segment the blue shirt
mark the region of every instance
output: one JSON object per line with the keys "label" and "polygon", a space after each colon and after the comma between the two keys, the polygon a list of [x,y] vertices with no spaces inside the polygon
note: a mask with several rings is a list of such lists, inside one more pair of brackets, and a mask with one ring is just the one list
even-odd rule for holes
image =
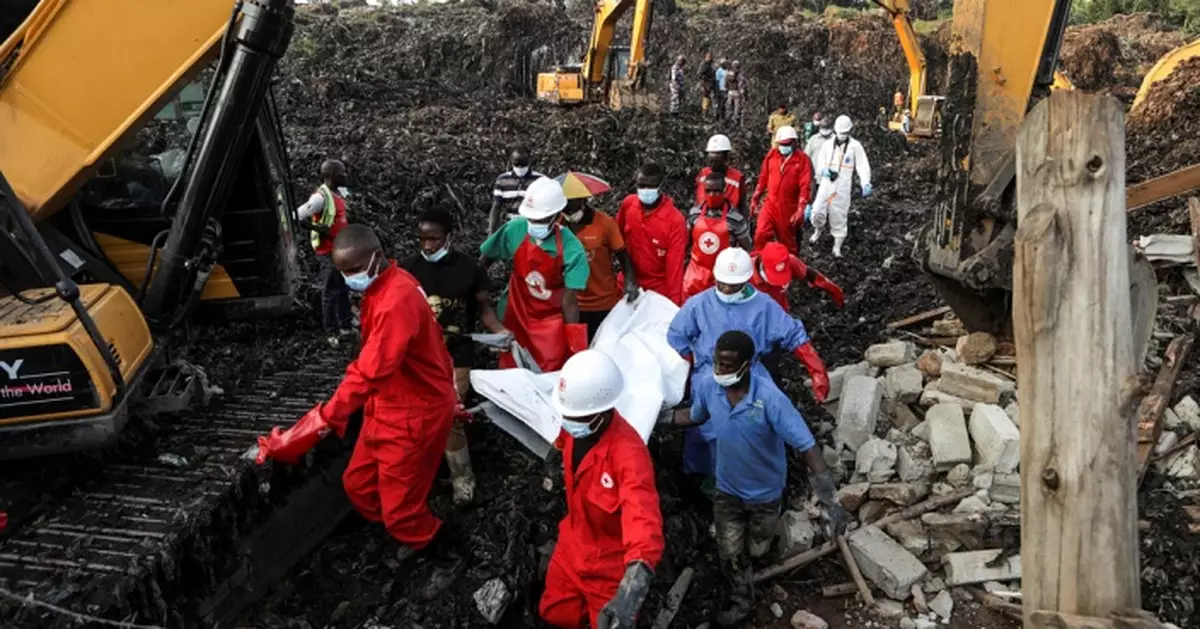
{"label": "blue shirt", "polygon": [[723,68],[718,67],[715,71],[715,75],[718,87],[719,90],[724,91],[726,90],[726,80],[727,70]]}
{"label": "blue shirt", "polygon": [[731,407],[725,390],[711,378],[696,378],[693,382],[691,416],[692,422],[703,422],[711,426],[715,435],[716,484],[719,491],[741,498],[746,503],[759,504],[780,500],[787,480],[787,460],[785,444],[804,452],[815,446],[815,441],[803,418],[785,394],[776,387],[770,377],[752,373],[749,392],[735,407]]}
{"label": "blue shirt", "polygon": [[745,332],[754,340],[756,356],[764,356],[778,344],[790,352],[810,341],[802,322],[792,316],[770,297],[757,291],[746,301],[735,304],[727,304],[718,299],[715,287],[697,294],[687,300],[671,321],[667,334],[667,340],[671,347],[684,356],[693,355],[693,371],[703,373],[702,367],[711,367],[717,339],[727,331],[738,330]]}

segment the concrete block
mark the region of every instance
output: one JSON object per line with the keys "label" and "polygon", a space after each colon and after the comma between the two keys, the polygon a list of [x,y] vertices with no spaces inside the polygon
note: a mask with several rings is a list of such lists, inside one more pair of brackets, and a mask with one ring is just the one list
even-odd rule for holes
{"label": "concrete block", "polygon": [[1179,440],[1179,435],[1175,432],[1163,430],[1155,446],[1154,451],[1155,455],[1161,455],[1163,454],[1175,446]]}
{"label": "concrete block", "polygon": [[954,486],[944,482],[935,482],[932,486],[932,495],[935,497],[944,497],[956,493],[957,490]]}
{"label": "concrete block", "polygon": [[474,592],[473,597],[479,612],[490,624],[497,624],[514,598],[501,578],[494,578],[486,582],[481,588]]}
{"label": "concrete block", "polygon": [[987,332],[974,332],[959,338],[955,349],[961,363],[967,365],[973,365],[985,362],[995,354],[998,345],[995,337]]}
{"label": "concrete block", "polygon": [[1020,505],[1021,485],[1020,475],[1015,473],[1011,474],[1004,474],[996,473],[993,477],[993,481],[991,486],[988,491],[991,500],[1008,505]]}
{"label": "concrete block", "polygon": [[911,553],[877,527],[868,526],[855,532],[848,537],[849,547],[865,578],[871,581],[890,598],[902,600],[907,598],[913,584],[918,583],[927,573],[925,566]]}
{"label": "concrete block", "polygon": [[900,480],[904,482],[921,481],[930,481],[935,475],[930,447],[926,442],[915,440],[898,447],[898,456],[896,470]]}
{"label": "concrete block", "polygon": [[799,610],[790,618],[790,624],[793,629],[828,629],[829,625],[824,619],[806,610]]}
{"label": "concrete block", "polygon": [[911,430],[910,434],[928,443],[930,439],[929,426],[927,420],[923,420]]}
{"label": "concrete block", "polygon": [[969,431],[975,447],[979,463],[992,468],[1001,473],[1010,473],[1017,470],[1020,460],[1020,433],[1001,407],[991,404],[980,403],[975,406],[970,416]]}
{"label": "concrete block", "polygon": [[962,546],[972,550],[979,548],[990,522],[984,514],[944,513],[926,513],[920,518],[927,532],[931,543],[939,555],[959,550]]}
{"label": "concrete block", "polygon": [[947,472],[946,479],[947,482],[957,488],[963,488],[972,483],[972,468],[965,463],[957,464]]}
{"label": "concrete block", "polygon": [[857,375],[862,375],[871,377],[875,377],[878,373],[878,369],[874,367],[865,361],[862,362],[840,366],[829,372],[830,391],[825,403],[832,402],[840,398],[846,382],[850,376]]}
{"label": "concrete block", "polygon": [[1183,480],[1200,480],[1200,448],[1193,445],[1172,456],[1165,463],[1165,474],[1170,477]]}
{"label": "concrete block", "polygon": [[916,356],[915,347],[912,343],[896,340],[886,343],[869,346],[865,353],[865,358],[871,365],[884,368],[891,367],[915,360]]}
{"label": "concrete block", "polygon": [[869,500],[862,505],[857,514],[859,522],[864,524],[873,522],[887,515],[892,511],[898,509],[889,503],[881,501],[873,501]]}
{"label": "concrete block", "polygon": [[949,590],[943,590],[936,595],[928,604],[931,611],[932,611],[944,620],[948,621],[951,617],[954,605],[954,602]]}
{"label": "concrete block", "polygon": [[888,621],[897,621],[905,615],[905,609],[903,603],[887,599],[877,600],[873,612],[877,618]]}
{"label": "concrete block", "polygon": [[953,404],[958,406],[966,412],[970,412],[976,402],[972,400],[947,393],[939,389],[940,384],[940,380],[930,383],[922,393],[918,403],[923,408],[929,408],[937,404]]}
{"label": "concrete block", "polygon": [[[919,424],[923,419],[914,412],[909,404],[892,401],[887,403],[887,410],[892,419],[892,422],[896,429],[907,432]],[[919,395],[914,401],[919,400]]]}
{"label": "concrete block", "polygon": [[865,475],[871,483],[882,483],[890,479],[894,474],[898,456],[896,445],[884,440],[872,437],[857,450],[856,457],[856,474]]}
{"label": "concrete block", "polygon": [[923,376],[913,363],[906,363],[887,369],[885,377],[885,397],[903,404],[914,403],[918,401],[923,389]]}
{"label": "concrete block", "polygon": [[889,524],[885,527],[886,533],[896,541],[909,552],[919,557],[931,549],[929,537],[921,523],[917,520],[908,520]]}
{"label": "concrete block", "polygon": [[780,560],[794,556],[812,548],[816,535],[816,528],[804,512],[790,510],[783,513],[781,520],[781,533],[778,547]]}
{"label": "concrete block", "polygon": [[877,380],[872,377],[855,375],[849,377],[843,390],[843,398],[840,404],[837,426],[835,430],[835,442],[844,445],[852,450],[857,450],[874,435],[881,403],[882,390]]}
{"label": "concrete block", "polygon": [[946,337],[952,336],[957,337],[969,334],[962,321],[956,318],[950,318],[948,319],[941,319],[933,321],[932,326],[933,336]]}
{"label": "concrete block", "polygon": [[972,495],[965,498],[958,504],[954,510],[955,514],[980,514],[988,512],[988,505],[977,496]]}
{"label": "concrete block", "polygon": [[989,490],[992,486],[994,478],[994,472],[989,468],[981,466],[972,472],[972,483],[976,490]]}
{"label": "concrete block", "polygon": [[943,358],[939,352],[934,350],[927,350],[920,356],[916,362],[917,369],[926,377],[930,379],[935,379],[940,377]]}
{"label": "concrete block", "polygon": [[930,443],[934,464],[939,469],[948,469],[960,463],[969,463],[972,457],[970,440],[962,407],[951,404],[937,404],[927,412],[926,419],[930,427]]}
{"label": "concrete block", "polygon": [[1020,425],[1019,418],[1019,405],[1015,402],[1011,402],[1004,409],[1014,426],[1015,426],[1019,429]]}
{"label": "concrete block", "polygon": [[909,506],[915,504],[929,495],[930,487],[928,483],[885,483],[872,485],[869,494],[870,500],[881,500],[902,506]]}
{"label": "concrete block", "polygon": [[866,501],[870,487],[870,483],[856,483],[843,486],[838,491],[838,499],[842,506],[848,511],[857,511]]}
{"label": "concrete block", "polygon": [[1190,396],[1185,396],[1175,406],[1173,410],[1178,419],[1192,431],[1195,432],[1200,431],[1200,405]]}
{"label": "concrete block", "polygon": [[946,583],[952,587],[976,584],[991,581],[1006,581],[1021,578],[1021,564],[1019,555],[1010,556],[995,567],[989,567],[985,565],[998,557],[1002,551],[998,549],[947,554],[942,558]]}
{"label": "concrete block", "polygon": [[1180,429],[1185,426],[1178,416],[1171,408],[1166,408],[1163,413],[1163,425],[1165,429],[1175,431]]}
{"label": "concrete block", "polygon": [[951,395],[976,401],[994,404],[999,403],[1002,394],[1010,394],[1015,391],[1015,383],[980,369],[959,364],[944,364],[942,371],[942,375],[939,381],[938,390]]}

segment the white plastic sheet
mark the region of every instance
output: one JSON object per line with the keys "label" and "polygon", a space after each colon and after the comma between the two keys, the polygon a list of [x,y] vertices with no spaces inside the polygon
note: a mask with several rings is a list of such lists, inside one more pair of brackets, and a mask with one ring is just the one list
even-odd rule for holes
{"label": "white plastic sheet", "polygon": [[[612,311],[597,331],[591,347],[612,357],[625,376],[625,390],[617,405],[617,410],[638,432],[647,441],[662,409],[678,404],[682,398],[689,371],[688,364],[666,343],[666,331],[678,308],[670,300],[653,291],[644,291],[632,305],[622,301]],[[551,403],[550,394],[557,382],[557,372],[539,374],[523,369],[473,370],[471,376],[472,387],[481,395],[525,424],[547,442],[552,443],[559,434],[561,422]]]}

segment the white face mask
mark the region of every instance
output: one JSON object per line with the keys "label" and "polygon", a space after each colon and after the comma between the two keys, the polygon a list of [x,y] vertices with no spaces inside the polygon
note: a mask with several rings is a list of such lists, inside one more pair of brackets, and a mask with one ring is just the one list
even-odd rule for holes
{"label": "white face mask", "polygon": [[597,416],[585,422],[570,420],[565,417],[561,419],[563,430],[576,439],[580,439],[585,438],[593,434],[596,430],[599,417]]}
{"label": "white face mask", "polygon": [[749,368],[749,362],[747,362],[733,372],[724,374],[717,374],[714,367],[713,377],[715,382],[721,387],[726,388],[736,385],[742,380]]}
{"label": "white face mask", "polygon": [[351,275],[343,275],[347,288],[355,292],[361,293],[366,291],[379,275],[370,276],[370,270],[374,263],[376,255],[374,252],[365,270]]}
{"label": "white face mask", "polygon": [[521,167],[513,166],[513,172],[519,177],[523,177],[529,173],[530,169],[531,168],[527,166]]}
{"label": "white face mask", "polygon": [[782,155],[787,156],[791,154],[794,148],[790,145],[779,145],[778,148],[779,151]]}
{"label": "white face mask", "polygon": [[723,292],[718,288],[713,288],[719,300],[726,304],[737,304],[742,303],[750,299],[754,294],[754,289],[747,284],[740,290],[732,294],[727,294]]}
{"label": "white face mask", "polygon": [[568,213],[564,214],[567,220],[573,223],[577,223],[582,220],[584,213],[583,209],[573,213]]}
{"label": "white face mask", "polygon": [[428,253],[424,251],[421,251],[421,255],[427,262],[435,263],[441,260],[449,253],[450,247],[449,239],[443,246],[443,247],[432,253]]}
{"label": "white face mask", "polygon": [[832,129],[825,128],[819,130],[819,135],[826,138],[830,137],[833,133]]}
{"label": "white face mask", "polygon": [[836,137],[839,142],[844,142],[849,139],[850,135],[849,133],[838,133],[837,132]]}
{"label": "white face mask", "polygon": [[539,240],[543,240],[547,239],[551,232],[551,224],[549,223],[540,224],[529,222],[527,228],[527,233],[532,237]]}

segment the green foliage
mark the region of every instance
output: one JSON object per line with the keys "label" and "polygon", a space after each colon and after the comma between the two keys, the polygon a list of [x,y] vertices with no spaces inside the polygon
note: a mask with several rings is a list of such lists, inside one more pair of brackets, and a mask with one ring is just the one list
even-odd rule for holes
{"label": "green foliage", "polygon": [[1195,34],[1200,32],[1200,0],[1075,0],[1072,5],[1071,20],[1072,24],[1085,24],[1103,21],[1117,14],[1125,14],[1141,12],[1155,12],[1173,25],[1188,33]]}

